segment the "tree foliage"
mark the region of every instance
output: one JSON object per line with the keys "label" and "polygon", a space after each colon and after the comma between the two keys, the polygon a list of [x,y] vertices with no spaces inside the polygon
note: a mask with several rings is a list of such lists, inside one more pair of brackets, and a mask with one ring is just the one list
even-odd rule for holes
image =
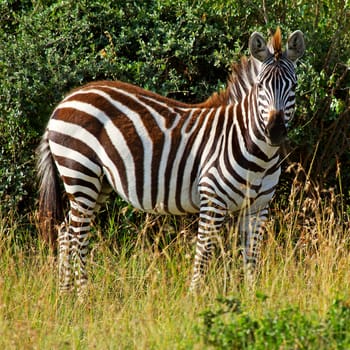
{"label": "tree foliage", "polygon": [[170,97],[189,102],[199,102],[225,85],[231,63],[247,52],[248,37],[256,29],[266,35],[279,24],[286,35],[299,28],[306,34],[307,51],[299,67],[298,110],[290,132],[292,151],[291,159],[300,161],[306,168],[312,163],[311,177],[319,183],[335,186],[340,184],[339,168],[342,169],[342,191],[348,195],[350,180],[350,127],[349,108],[350,6],[346,0],[320,0],[313,2],[302,0],[251,1],[233,0],[179,0],[134,1],[88,0],[77,1],[67,0],[5,0],[0,3],[0,177],[0,206],[7,209],[27,210],[32,208],[36,194],[34,151],[53,108],[71,88],[95,79],[118,79],[136,84]]}

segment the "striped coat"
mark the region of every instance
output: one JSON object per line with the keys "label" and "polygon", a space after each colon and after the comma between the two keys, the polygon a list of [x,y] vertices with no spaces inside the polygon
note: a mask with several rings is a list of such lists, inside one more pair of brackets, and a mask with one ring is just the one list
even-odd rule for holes
{"label": "striped coat", "polygon": [[[39,148],[39,175],[41,179],[39,211],[43,229],[49,239],[55,239],[53,225],[57,220],[62,220],[57,173],[62,180],[70,205],[70,210],[59,232],[60,274],[61,291],[73,288],[73,272],[77,275],[76,282],[81,291],[86,283],[85,263],[87,252],[88,237],[91,221],[112,190],[135,207],[150,212],[173,214],[199,213],[199,226],[193,276],[191,286],[194,290],[201,281],[207,267],[213,245],[212,238],[221,227],[227,212],[232,212],[241,217],[240,228],[245,243],[244,256],[246,264],[252,271],[258,259],[262,224],[266,220],[268,203],[272,197],[280,175],[279,148],[287,133],[287,124],[294,111],[296,82],[294,63],[304,52],[303,34],[299,31],[292,34],[288,41],[286,51],[282,53],[280,32],[278,29],[268,45],[259,33],[252,34],[249,45],[252,58],[234,67],[235,75],[225,92],[214,95],[203,103],[195,105],[184,104],[158,95],[127,83],[102,81],[88,84],[70,93],[56,108],[51,117]],[[80,266],[76,272],[72,266]]]}

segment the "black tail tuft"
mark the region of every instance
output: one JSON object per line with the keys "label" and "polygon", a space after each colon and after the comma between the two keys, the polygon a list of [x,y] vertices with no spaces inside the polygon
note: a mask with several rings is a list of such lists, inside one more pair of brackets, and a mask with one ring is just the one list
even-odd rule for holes
{"label": "black tail tuft", "polygon": [[64,220],[62,201],[60,190],[58,173],[52,156],[48,141],[48,133],[46,131],[40,144],[37,149],[38,159],[37,165],[38,175],[40,182],[39,193],[39,228],[42,238],[49,244],[51,248],[56,249],[58,232],[57,227]]}

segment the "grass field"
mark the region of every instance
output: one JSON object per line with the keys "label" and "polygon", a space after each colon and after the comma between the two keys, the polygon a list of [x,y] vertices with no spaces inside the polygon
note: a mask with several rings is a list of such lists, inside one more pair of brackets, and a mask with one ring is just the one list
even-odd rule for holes
{"label": "grass field", "polygon": [[[276,203],[270,213],[275,219],[268,222],[262,255],[261,273],[254,289],[247,289],[242,281],[241,264],[234,227],[226,238],[218,241],[218,248],[205,287],[198,296],[189,295],[188,288],[193,259],[195,227],[188,218],[178,224],[171,218],[144,216],[142,227],[118,224],[117,217],[126,218],[125,208],[112,216],[113,207],[103,216],[107,221],[97,223],[88,266],[90,275],[89,292],[85,302],[80,304],[75,295],[59,296],[57,286],[57,270],[55,258],[36,239],[35,225],[22,227],[17,218],[9,216],[0,218],[0,348],[5,349],[211,349],[216,348],[239,349],[347,349],[350,344],[350,331],[346,330],[350,320],[350,239],[346,225],[348,218],[342,218],[343,205],[330,190],[325,196],[316,193],[313,200],[303,199],[300,191],[295,190],[289,199],[290,205],[282,211]],[[124,236],[115,240],[118,229]],[[180,234],[173,233],[175,223]],[[103,226],[105,234],[100,233]]]}

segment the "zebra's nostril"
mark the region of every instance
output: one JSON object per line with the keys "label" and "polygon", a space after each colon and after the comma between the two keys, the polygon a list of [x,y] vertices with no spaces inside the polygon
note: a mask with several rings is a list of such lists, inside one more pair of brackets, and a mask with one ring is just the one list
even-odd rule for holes
{"label": "zebra's nostril", "polygon": [[280,143],[284,141],[284,140],[287,135],[287,130],[285,122],[284,113],[283,109],[278,111],[274,110],[269,112],[269,117],[268,122],[266,128],[266,135],[270,140],[272,145],[279,145]]}

